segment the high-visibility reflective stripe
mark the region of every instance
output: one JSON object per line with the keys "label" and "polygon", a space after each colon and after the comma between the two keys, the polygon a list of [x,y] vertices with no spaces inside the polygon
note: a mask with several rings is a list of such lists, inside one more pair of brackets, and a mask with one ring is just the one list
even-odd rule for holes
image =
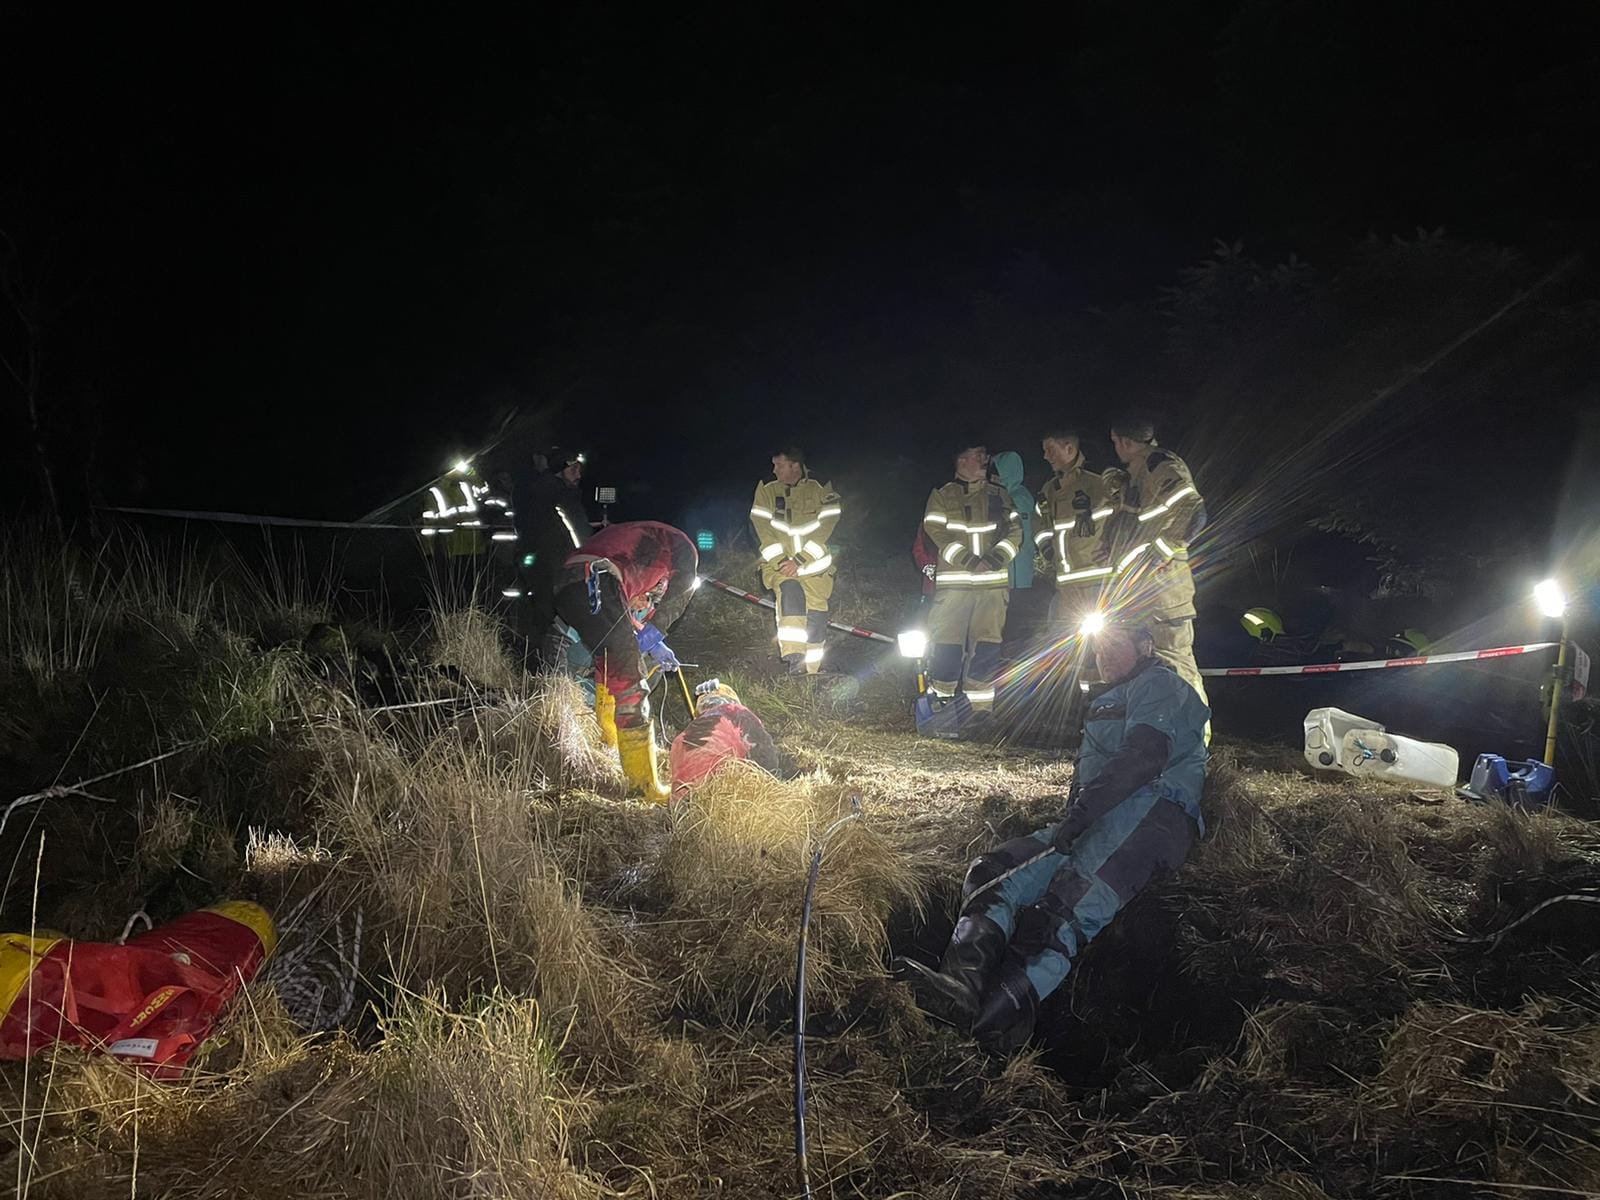
{"label": "high-visibility reflective stripe", "polygon": [[820,646],[808,646],[804,656],[804,662],[809,665],[822,662],[825,654],[825,648]]}
{"label": "high-visibility reflective stripe", "polygon": [[1011,510],[1008,516],[1008,520],[1016,520],[1019,516],[1019,512],[1016,510]]}
{"label": "high-visibility reflective stripe", "polygon": [[1138,514],[1138,520],[1143,522],[1168,512],[1172,506],[1185,497],[1196,492],[1194,486],[1186,486],[1175,493],[1164,502]]}
{"label": "high-visibility reflective stripe", "polygon": [[1006,581],[1009,577],[1009,573],[1005,571],[974,573],[970,576],[970,582],[974,584],[1001,582]]}
{"label": "high-visibility reflective stripe", "polygon": [[483,503],[488,506],[505,507],[509,503],[505,499],[494,497],[484,499]]}
{"label": "high-visibility reflective stripe", "polygon": [[999,528],[998,523],[990,523],[982,525],[967,524],[962,522],[950,521],[947,526],[950,530],[968,533],[982,533],[993,532]]}
{"label": "high-visibility reflective stripe", "polygon": [[927,688],[928,694],[941,698],[950,698],[955,695],[955,682],[946,683],[929,681]]}
{"label": "high-visibility reflective stripe", "polygon": [[1263,619],[1250,612],[1243,613],[1243,620],[1255,626],[1261,626],[1266,623]]}
{"label": "high-visibility reflective stripe", "polygon": [[481,519],[464,520],[460,524],[462,528],[473,528],[482,527],[484,523]]}
{"label": "high-visibility reflective stripe", "polygon": [[492,536],[492,540],[497,541],[513,541],[517,540],[517,533],[508,531],[506,532],[495,532]]}
{"label": "high-visibility reflective stripe", "polygon": [[1119,572],[1125,570],[1149,548],[1149,543],[1142,543],[1131,550],[1116,564]]}
{"label": "high-visibility reflective stripe", "polygon": [[456,511],[454,507],[447,504],[443,494],[437,486],[431,486],[430,490],[435,499],[435,511],[432,515],[440,518],[453,516]]}
{"label": "high-visibility reflective stripe", "polygon": [[1053,527],[1055,531],[1060,532],[1068,531],[1074,527],[1076,521],[1061,521],[1054,523]]}
{"label": "high-visibility reflective stripe", "polygon": [[945,549],[941,556],[942,560],[953,565],[957,556],[965,552],[965,548],[958,542],[952,542]]}
{"label": "high-visibility reflective stripe", "polygon": [[826,549],[818,543],[812,540],[807,540],[804,545],[804,551],[813,558],[820,558],[826,555]]}
{"label": "high-visibility reflective stripe", "polygon": [[994,701],[996,694],[995,689],[973,690],[969,688],[964,693],[970,702],[977,703],[990,703]]}
{"label": "high-visibility reflective stripe", "polygon": [[818,516],[818,520],[823,520],[841,515],[843,507],[835,505],[835,506],[826,507],[819,511]]}
{"label": "high-visibility reflective stripe", "polygon": [[821,520],[814,520],[802,526],[792,527],[780,519],[773,517],[770,522],[774,530],[796,537],[803,537],[820,529],[821,525]]}
{"label": "high-visibility reflective stripe", "polygon": [[964,571],[949,571],[941,570],[937,572],[936,580],[939,585],[968,583],[971,579],[971,573]]}
{"label": "high-visibility reflective stripe", "polygon": [[476,512],[478,507],[473,490],[465,481],[461,481],[458,486],[464,498],[464,503],[461,511],[470,512]]}
{"label": "high-visibility reflective stripe", "polygon": [[750,510],[750,515],[767,519],[771,519],[774,515],[771,511],[759,506],[753,506]]}
{"label": "high-visibility reflective stripe", "polygon": [[1160,553],[1169,560],[1173,559],[1177,552],[1160,537],[1155,539],[1155,546]]}
{"label": "high-visibility reflective stripe", "polygon": [[556,505],[555,510],[568,533],[575,549],[581,545],[581,540],[564,509],[560,505]]}
{"label": "high-visibility reflective stripe", "polygon": [[777,635],[777,639],[780,643],[789,642],[805,643],[809,640],[803,625],[797,628],[780,626]]}
{"label": "high-visibility reflective stripe", "polygon": [[1116,511],[1111,506],[1093,511],[1091,515],[1092,519],[1098,520],[1110,517]]}
{"label": "high-visibility reflective stripe", "polygon": [[983,553],[981,541],[982,535],[977,533],[973,533],[970,535],[972,554],[977,557]]}
{"label": "high-visibility reflective stripe", "polygon": [[763,560],[769,562],[783,554],[784,550],[783,546],[779,543],[773,543],[762,548],[761,555]]}
{"label": "high-visibility reflective stripe", "polygon": [[1005,552],[1009,559],[1015,559],[1018,552],[1009,540],[1003,540],[996,545],[995,549]]}
{"label": "high-visibility reflective stripe", "polygon": [[423,527],[420,532],[424,536],[432,536],[436,535],[441,531],[436,527]]}
{"label": "high-visibility reflective stripe", "polygon": [[1114,569],[1109,566],[1100,566],[1057,574],[1057,582],[1071,582],[1083,579],[1097,578],[1112,574]]}
{"label": "high-visibility reflective stripe", "polygon": [[948,525],[948,518],[942,514],[937,512],[927,512],[924,518],[924,524],[933,523],[944,525]]}
{"label": "high-visibility reflective stripe", "polygon": [[516,598],[520,597],[524,594],[520,588],[508,587],[502,590],[502,596],[509,598]]}
{"label": "high-visibility reflective stripe", "polygon": [[798,569],[797,575],[802,577],[818,574],[828,569],[832,564],[831,555],[824,554],[822,557]]}
{"label": "high-visibility reflective stripe", "polygon": [[1041,529],[1035,536],[1035,541],[1036,545],[1041,545],[1047,540],[1051,538],[1052,534],[1050,530]]}

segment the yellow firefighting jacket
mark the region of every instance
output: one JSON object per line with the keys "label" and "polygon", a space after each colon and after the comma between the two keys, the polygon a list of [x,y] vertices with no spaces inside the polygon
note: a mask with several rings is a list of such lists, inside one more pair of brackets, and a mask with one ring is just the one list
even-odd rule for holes
{"label": "yellow firefighting jacket", "polygon": [[1076,586],[1093,583],[1110,575],[1113,568],[1105,564],[1102,549],[1109,519],[1115,514],[1125,474],[1114,470],[1099,474],[1080,466],[1055,475],[1042,487],[1036,507],[1040,521],[1034,540],[1052,563],[1057,584]]}
{"label": "yellow firefighting jacket", "polygon": [[807,475],[794,485],[785,485],[771,478],[756,487],[750,513],[761,555],[763,576],[766,581],[786,559],[795,559],[798,578],[834,572],[834,562],[827,545],[842,512],[841,500],[830,484],[820,482]]}
{"label": "yellow firefighting jacket", "polygon": [[1189,543],[1206,524],[1205,506],[1186,464],[1172,452],[1155,447],[1142,463],[1131,463],[1113,523],[1111,552],[1107,562],[1119,576],[1146,576],[1155,581],[1156,593],[1150,605],[1164,617],[1194,616],[1194,587],[1189,565]]}
{"label": "yellow firefighting jacket", "polygon": [[475,470],[455,471],[429,487],[422,516],[421,534],[426,537],[444,536],[448,553],[451,557],[480,555],[490,541],[516,541],[507,499],[499,494]]}
{"label": "yellow firefighting jacket", "polygon": [[1006,588],[1009,583],[1009,564],[1019,551],[1022,535],[1018,511],[1012,508],[1009,493],[999,485],[985,480],[971,483],[955,480],[931,492],[925,512],[923,527],[939,549],[935,588]]}

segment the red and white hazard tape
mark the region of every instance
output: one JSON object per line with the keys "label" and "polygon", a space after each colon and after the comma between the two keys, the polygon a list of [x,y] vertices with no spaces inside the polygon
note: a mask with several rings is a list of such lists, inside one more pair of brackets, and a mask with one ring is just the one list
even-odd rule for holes
{"label": "red and white hazard tape", "polygon": [[1201,676],[1220,677],[1318,674],[1326,674],[1420,666],[1517,656],[1557,647],[1557,642],[1537,643],[1413,657],[1286,666],[1238,667],[1204,669],[1200,671]]}
{"label": "red and white hazard tape", "polygon": [[[760,596],[709,576],[699,576],[700,582],[753,604],[775,611],[777,606],[772,599]],[[894,645],[895,639],[874,631],[830,620],[826,623],[830,628],[861,638]]]}

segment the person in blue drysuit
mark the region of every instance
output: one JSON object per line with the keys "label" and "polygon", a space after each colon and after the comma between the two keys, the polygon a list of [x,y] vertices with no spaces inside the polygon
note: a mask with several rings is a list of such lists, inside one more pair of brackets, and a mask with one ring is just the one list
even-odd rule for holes
{"label": "person in blue drysuit", "polygon": [[[1031,1035],[1038,1007],[1067,977],[1074,958],[1156,874],[1179,867],[1204,829],[1200,806],[1207,752],[1204,736],[1210,711],[1197,692],[1152,653],[1152,636],[1146,627],[1111,626],[1094,637],[1100,677],[1113,685],[1090,704],[1072,798],[1060,822],[1008,842],[974,860],[963,886],[963,909],[938,971],[908,958],[895,961],[925,1010],[974,1035],[987,1049],[1004,1052],[1022,1047]],[[1018,872],[989,888],[984,886],[1019,867]],[[1031,865],[1021,866],[1048,848],[1052,852]]]}
{"label": "person in blue drysuit", "polygon": [[1022,551],[1011,560],[1009,585],[1012,590],[1032,588],[1034,572],[1034,532],[1035,498],[1025,485],[1022,458],[1017,452],[997,453],[993,458],[992,469],[997,481],[1007,492],[1022,525]]}

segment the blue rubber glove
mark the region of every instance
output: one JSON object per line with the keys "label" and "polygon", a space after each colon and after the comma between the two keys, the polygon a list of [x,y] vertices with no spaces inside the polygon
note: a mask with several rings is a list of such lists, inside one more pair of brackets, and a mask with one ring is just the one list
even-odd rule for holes
{"label": "blue rubber glove", "polygon": [[680,670],[680,663],[672,649],[666,643],[664,633],[652,624],[645,624],[639,630],[636,636],[640,651],[644,656],[648,658],[662,671],[673,672]]}

